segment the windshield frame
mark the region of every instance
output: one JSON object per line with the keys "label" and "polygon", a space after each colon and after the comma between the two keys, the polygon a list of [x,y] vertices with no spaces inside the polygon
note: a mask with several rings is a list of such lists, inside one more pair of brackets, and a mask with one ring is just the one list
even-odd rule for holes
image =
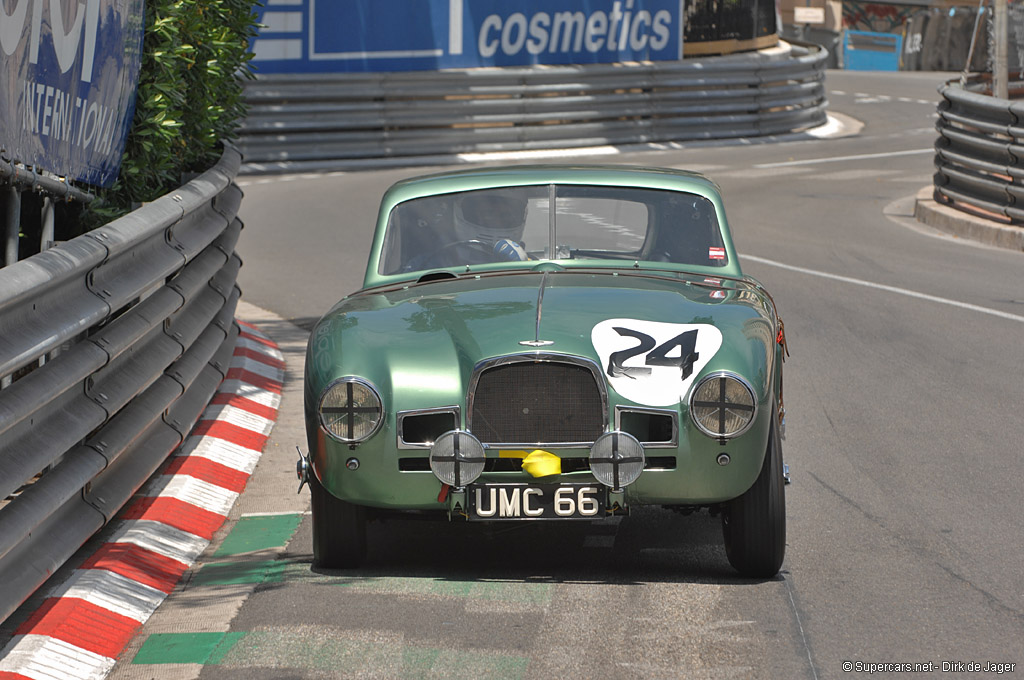
{"label": "windshield frame", "polygon": [[[399,182],[385,194],[378,217],[377,229],[364,281],[364,288],[426,278],[437,278],[493,271],[554,268],[561,269],[585,268],[598,269],[649,269],[734,278],[743,276],[732,241],[718,186],[699,174],[652,168],[638,173],[630,169],[599,166],[582,172],[575,168],[555,168],[550,173],[546,167],[537,167],[551,177],[540,179],[520,176],[508,177],[517,169],[449,173]],[[389,255],[389,227],[393,213],[409,201],[424,198],[451,196],[466,192],[516,187],[528,188],[535,192],[541,190],[548,194],[549,232],[545,251],[541,257],[534,251],[528,261],[465,263],[400,270],[386,262]],[[622,191],[628,196],[632,192],[658,191],[667,196],[696,197],[707,201],[717,226],[716,236],[723,254],[722,262],[704,264],[671,262],[648,259],[640,252],[630,256],[565,259],[557,252],[559,229],[557,210],[560,191],[579,192],[588,190],[609,192]],[[602,180],[610,168],[616,181],[592,181],[591,176],[576,180],[575,175],[590,175],[600,171]],[[552,192],[556,200],[550,201]]]}

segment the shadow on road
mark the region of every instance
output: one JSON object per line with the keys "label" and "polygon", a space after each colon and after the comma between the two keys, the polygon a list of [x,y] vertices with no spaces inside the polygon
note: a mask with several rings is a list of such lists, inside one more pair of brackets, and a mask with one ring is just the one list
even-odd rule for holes
{"label": "shadow on road", "polygon": [[[456,581],[497,580],[560,583],[703,583],[740,585],[764,582],[740,577],[728,563],[722,541],[719,517],[702,513],[684,516],[661,508],[636,508],[631,516],[602,523],[541,522],[508,524],[386,519],[369,524],[369,554],[366,564],[358,570],[330,570],[309,566],[312,572],[321,576],[358,581],[369,578],[393,577],[426,578]],[[296,533],[283,559],[312,565],[310,524],[308,518]]]}

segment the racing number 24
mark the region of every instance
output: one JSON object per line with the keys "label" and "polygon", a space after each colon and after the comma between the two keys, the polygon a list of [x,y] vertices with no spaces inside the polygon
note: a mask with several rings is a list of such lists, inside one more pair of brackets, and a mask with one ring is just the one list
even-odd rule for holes
{"label": "racing number 24", "polygon": [[[632,378],[649,375],[652,370],[646,366],[679,366],[682,380],[686,379],[693,373],[693,366],[700,356],[696,349],[697,330],[690,330],[678,335],[659,346],[651,336],[641,332],[622,327],[613,327],[620,336],[634,338],[640,343],[628,349],[615,352],[610,355],[607,370],[608,375],[612,377],[626,376]],[[622,364],[629,359],[643,353],[647,354],[644,367],[627,367]],[[668,353],[678,346],[680,350],[679,357],[668,357]]]}

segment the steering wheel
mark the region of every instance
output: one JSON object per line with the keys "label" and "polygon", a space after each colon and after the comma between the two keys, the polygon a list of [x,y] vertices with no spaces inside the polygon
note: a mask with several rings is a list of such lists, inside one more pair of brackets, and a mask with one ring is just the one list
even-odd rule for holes
{"label": "steering wheel", "polygon": [[439,247],[423,257],[423,261],[433,263],[444,260],[443,255],[450,251],[456,250],[460,247],[467,247],[474,251],[479,255],[486,256],[470,261],[457,261],[450,264],[434,264],[431,266],[453,266],[461,264],[479,264],[494,261],[495,258],[492,246],[481,240],[477,239],[465,239],[463,240],[453,241]]}

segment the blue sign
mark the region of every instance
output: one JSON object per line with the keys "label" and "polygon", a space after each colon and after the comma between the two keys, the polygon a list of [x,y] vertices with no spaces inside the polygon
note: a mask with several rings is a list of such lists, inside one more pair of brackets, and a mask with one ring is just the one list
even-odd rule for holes
{"label": "blue sign", "polygon": [[40,0],[0,1],[0,92],[5,93],[0,103],[0,144],[5,156],[42,170],[97,186],[110,186],[117,177],[127,133],[133,116],[142,49],[144,0],[74,0],[70,2]]}
{"label": "blue sign", "polygon": [[253,69],[258,73],[356,72],[403,71],[543,64],[609,63],[683,59],[683,0],[432,0],[269,0],[258,10],[263,27],[253,45]]}

